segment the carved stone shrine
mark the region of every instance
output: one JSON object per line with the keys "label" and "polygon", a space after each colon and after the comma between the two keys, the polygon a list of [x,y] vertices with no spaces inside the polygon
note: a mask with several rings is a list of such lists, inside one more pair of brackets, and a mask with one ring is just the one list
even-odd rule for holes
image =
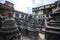
{"label": "carved stone shrine", "polygon": [[45,40],[60,40],[60,0],[58,0],[57,7],[54,13],[51,13],[51,20],[49,22],[47,27],[46,28],[45,36]]}

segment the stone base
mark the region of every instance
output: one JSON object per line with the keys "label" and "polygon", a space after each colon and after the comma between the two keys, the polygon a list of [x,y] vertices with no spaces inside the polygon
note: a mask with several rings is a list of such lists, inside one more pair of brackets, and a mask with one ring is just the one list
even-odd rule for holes
{"label": "stone base", "polygon": [[24,34],[28,34],[28,30],[26,29],[21,29],[21,33]]}
{"label": "stone base", "polygon": [[56,34],[49,33],[45,33],[45,40],[60,40],[60,35]]}
{"label": "stone base", "polygon": [[36,36],[40,33],[33,31],[29,31],[28,34],[32,36]]}
{"label": "stone base", "polygon": [[37,40],[38,40],[39,36],[39,33],[35,31],[30,31],[28,32],[28,36],[30,39]]}
{"label": "stone base", "polygon": [[6,35],[0,35],[0,40],[18,40],[16,39],[20,40],[21,38],[21,34],[20,34],[16,33],[18,34]]}

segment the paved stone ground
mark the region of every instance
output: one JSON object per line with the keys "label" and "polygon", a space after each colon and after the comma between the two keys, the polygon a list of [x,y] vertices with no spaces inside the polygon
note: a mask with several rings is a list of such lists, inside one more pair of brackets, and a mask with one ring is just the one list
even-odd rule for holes
{"label": "paved stone ground", "polygon": [[40,38],[43,40],[45,40],[45,35],[41,33],[39,33]]}
{"label": "paved stone ground", "polygon": [[28,37],[30,36],[21,36],[21,40],[45,40],[45,38],[44,34],[40,33],[39,34],[39,38],[37,39],[33,39],[36,37],[31,36],[31,38]]}

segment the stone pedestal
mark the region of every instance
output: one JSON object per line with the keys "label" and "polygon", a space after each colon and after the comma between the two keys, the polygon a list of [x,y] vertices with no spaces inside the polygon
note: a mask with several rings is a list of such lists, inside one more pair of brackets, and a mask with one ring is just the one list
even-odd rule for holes
{"label": "stone pedestal", "polygon": [[45,38],[47,40],[60,40],[60,37],[59,39],[60,35],[56,34],[48,33],[44,34],[46,35]]}

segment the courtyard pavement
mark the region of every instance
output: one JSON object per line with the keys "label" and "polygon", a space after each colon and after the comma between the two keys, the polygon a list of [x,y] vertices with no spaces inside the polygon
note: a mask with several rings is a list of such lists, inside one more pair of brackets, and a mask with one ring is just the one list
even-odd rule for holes
{"label": "courtyard pavement", "polygon": [[[45,35],[41,33],[39,33],[39,37],[37,38],[33,36],[32,35],[30,39],[28,35],[24,36],[22,34],[21,39],[21,40],[45,40]],[[35,38],[36,39],[34,39],[34,38]]]}

